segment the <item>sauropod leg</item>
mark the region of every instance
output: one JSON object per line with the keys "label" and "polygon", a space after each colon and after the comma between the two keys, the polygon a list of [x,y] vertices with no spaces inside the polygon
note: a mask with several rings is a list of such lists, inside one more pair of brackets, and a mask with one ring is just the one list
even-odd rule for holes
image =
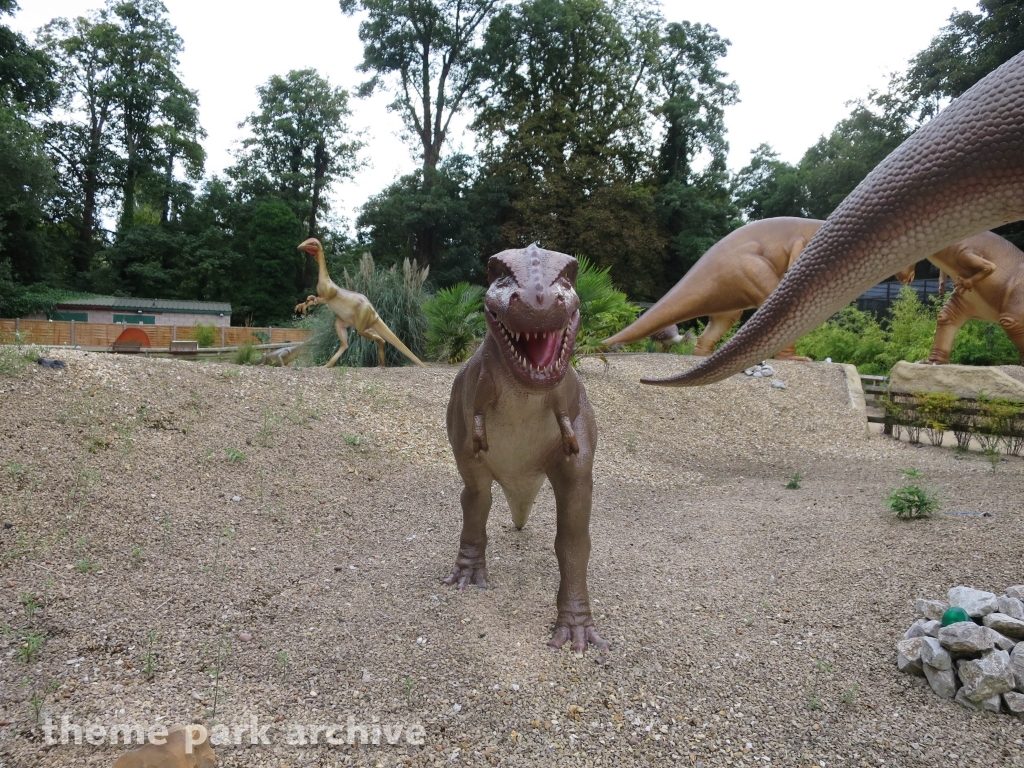
{"label": "sauropod leg", "polygon": [[937,319],[937,329],[930,355],[927,360],[922,362],[939,365],[948,363],[955,337],[962,326],[975,315],[972,308],[959,292],[955,291],[951,298],[939,313]]}
{"label": "sauropod leg", "polygon": [[698,338],[696,345],[693,351],[693,356],[709,356],[714,352],[715,346],[721,338],[742,316],[742,309],[731,313],[725,313],[710,316],[708,325]]}

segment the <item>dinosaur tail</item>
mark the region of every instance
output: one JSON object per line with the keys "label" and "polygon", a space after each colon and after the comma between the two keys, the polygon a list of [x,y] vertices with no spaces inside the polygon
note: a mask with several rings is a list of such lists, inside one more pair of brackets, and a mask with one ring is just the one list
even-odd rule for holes
{"label": "dinosaur tail", "polygon": [[701,290],[695,290],[694,280],[687,280],[688,274],[629,326],[602,342],[606,346],[632,343],[647,337],[667,327],[709,313],[702,310],[702,304],[706,298]]}
{"label": "dinosaur tail", "polygon": [[421,367],[426,367],[424,363],[417,358],[408,348],[388,327],[383,320],[378,317],[371,327],[388,342],[394,346],[408,358],[417,365]]}
{"label": "dinosaur tail", "polygon": [[662,386],[695,386],[717,382],[778,351],[827,319],[867,288],[906,265],[971,235],[1024,218],[1024,53],[1020,53],[976,84],[881,162],[829,217],[776,290],[733,339],[697,367],[668,379],[642,381]]}
{"label": "dinosaur tail", "polygon": [[309,344],[310,339],[308,339],[299,345],[291,350],[285,355],[283,356],[282,363],[283,366],[288,366],[303,352],[305,347]]}

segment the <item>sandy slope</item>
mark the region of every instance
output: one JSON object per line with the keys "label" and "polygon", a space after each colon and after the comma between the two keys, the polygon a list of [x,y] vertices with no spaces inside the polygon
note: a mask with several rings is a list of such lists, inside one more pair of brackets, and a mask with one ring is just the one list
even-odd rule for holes
{"label": "sandy slope", "polygon": [[[915,598],[939,598],[958,583],[994,590],[1024,582],[1024,460],[1010,457],[994,474],[980,458],[866,436],[837,366],[779,363],[786,391],[743,376],[700,390],[642,388],[640,375],[665,375],[688,363],[672,356],[626,356],[584,361],[582,374],[600,425],[589,579],[600,631],[614,644],[610,654],[579,657],[547,648],[557,582],[553,498],[545,487],[525,531],[515,532],[499,493],[490,522],[490,591],[459,593],[440,585],[456,554],[459,480],[444,437],[443,416],[454,368],[378,370],[272,369],[62,352],[67,372],[32,369],[0,384],[0,758],[8,767],[109,765],[121,749],[83,745],[44,747],[32,706],[73,723],[186,722],[270,725],[269,745],[218,747],[219,766],[437,765],[929,765],[1024,765],[1024,722],[964,710],[895,670],[895,642],[910,623]],[[424,746],[335,746],[286,744],[291,726],[345,723],[424,727]],[[942,515],[926,522],[900,523],[886,514],[882,501],[910,466],[922,471],[949,511],[990,511],[992,518]],[[36,658],[25,664],[18,650],[29,634],[46,638]],[[800,491],[782,489],[796,472],[805,476]],[[29,619],[25,601],[44,606]]]}

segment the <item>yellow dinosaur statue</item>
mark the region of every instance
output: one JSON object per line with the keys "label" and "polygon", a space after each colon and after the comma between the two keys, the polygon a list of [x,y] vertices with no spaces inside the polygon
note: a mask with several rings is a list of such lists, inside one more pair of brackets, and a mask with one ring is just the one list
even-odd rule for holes
{"label": "yellow dinosaur statue", "polygon": [[359,293],[342,289],[332,281],[327,270],[323,247],[317,238],[309,238],[299,245],[298,249],[315,256],[318,266],[317,296],[310,295],[305,302],[296,305],[295,312],[304,315],[310,308],[325,303],[335,315],[335,329],[340,342],[340,348],[327,363],[327,367],[333,367],[348,347],[347,328],[353,326],[359,335],[378,344],[380,367],[385,367],[385,342],[390,343],[417,365],[425,367],[423,363],[400,341],[379,316],[366,296]]}
{"label": "yellow dinosaur statue", "polygon": [[[708,250],[673,288],[631,325],[604,341],[609,346],[634,342],[660,331],[670,325],[701,316],[709,316],[709,324],[698,339],[692,355],[705,356],[711,355],[717,342],[740,318],[744,310],[760,307],[777,286],[822,224],[820,220],[791,217],[778,217],[751,222],[727,235]],[[793,344],[776,354],[776,358],[806,360],[797,356]]]}
{"label": "yellow dinosaur statue", "polygon": [[170,728],[163,743],[150,743],[122,755],[114,763],[113,768],[213,768],[216,764],[216,756],[207,737],[205,728],[196,725],[180,726]]}
{"label": "yellow dinosaur statue", "polygon": [[[935,338],[928,359],[919,362],[935,364],[947,364],[957,332],[968,320],[975,319],[998,323],[1005,329],[1024,361],[1024,253],[1010,242],[991,232],[985,232],[960,241],[929,256],[928,260],[940,269],[940,280],[944,281],[947,274],[953,277],[955,286],[952,296],[939,313]],[[902,278],[911,273],[912,265],[896,275]]]}

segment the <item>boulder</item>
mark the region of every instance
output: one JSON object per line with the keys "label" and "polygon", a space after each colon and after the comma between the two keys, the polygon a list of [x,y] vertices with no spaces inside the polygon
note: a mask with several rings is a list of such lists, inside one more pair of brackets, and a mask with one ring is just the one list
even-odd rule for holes
{"label": "boulder", "polygon": [[1024,600],[1005,596],[1001,596],[997,598],[998,611],[1019,620],[1024,621]]}
{"label": "boulder", "polygon": [[996,633],[988,628],[969,622],[959,622],[940,629],[937,638],[941,645],[945,648],[955,657],[969,656],[990,650],[994,647]]}
{"label": "boulder", "polygon": [[923,664],[930,666],[939,671],[951,670],[952,664],[952,659],[950,655],[941,645],[937,639],[927,636],[922,638],[920,650],[920,657]]}
{"label": "boulder", "polygon": [[967,698],[964,692],[965,688],[961,688],[956,692],[955,701],[968,708],[973,710],[986,711],[997,713],[1001,712],[1001,696],[995,696],[985,699],[980,702],[974,702]]}
{"label": "boulder", "polygon": [[1018,717],[1024,719],[1024,694],[1015,692],[1008,692],[1003,694],[1003,699],[1009,713]]}
{"label": "boulder", "polygon": [[941,629],[941,622],[937,620],[927,620],[923,627],[926,635],[930,637],[937,638],[939,630]]}
{"label": "boulder", "polygon": [[921,658],[921,653],[922,637],[915,637],[902,640],[897,643],[897,665],[900,672],[920,676],[924,676]]}
{"label": "boulder", "polygon": [[994,696],[999,696],[1013,689],[1015,682],[1011,668],[1009,654],[1001,650],[993,650],[979,659],[964,661],[958,665],[958,673],[963,686],[964,696],[973,702],[978,703]]}
{"label": "boulder", "polygon": [[939,669],[928,664],[923,664],[923,668],[924,674],[930,686],[936,694],[945,699],[953,699],[957,691],[957,674],[951,668]]}
{"label": "boulder", "polygon": [[909,639],[917,637],[926,637],[928,633],[925,630],[926,619],[919,619],[913,623],[904,634],[904,639]]}
{"label": "boulder", "polygon": [[998,612],[995,612],[984,615],[983,619],[984,625],[1002,634],[1011,638],[1024,639],[1024,621],[1012,617],[1006,614]]}
{"label": "boulder", "polygon": [[1024,692],[1024,643],[1018,643],[1010,653],[1010,661],[1011,671],[1015,680],[1015,686],[1018,691]]}
{"label": "boulder", "polygon": [[1019,600],[1024,601],[1024,585],[1017,585],[1006,588],[1006,594],[1008,597],[1015,598]]}
{"label": "boulder", "polygon": [[991,628],[987,628],[993,634],[994,646],[1002,650],[1011,651],[1017,643],[1017,641],[998,632]]}
{"label": "boulder", "polygon": [[1024,384],[996,367],[959,365],[926,365],[901,361],[894,365],[890,373],[889,389],[893,391],[916,393],[950,393],[962,396],[976,397],[981,393],[993,398],[1003,398],[1024,403]]}
{"label": "boulder", "polygon": [[915,611],[927,619],[941,621],[943,615],[950,605],[941,601],[918,599],[915,604]]}
{"label": "boulder", "polygon": [[963,608],[973,619],[998,610],[998,604],[997,597],[993,593],[964,586],[958,586],[949,590],[948,597],[950,605]]}

